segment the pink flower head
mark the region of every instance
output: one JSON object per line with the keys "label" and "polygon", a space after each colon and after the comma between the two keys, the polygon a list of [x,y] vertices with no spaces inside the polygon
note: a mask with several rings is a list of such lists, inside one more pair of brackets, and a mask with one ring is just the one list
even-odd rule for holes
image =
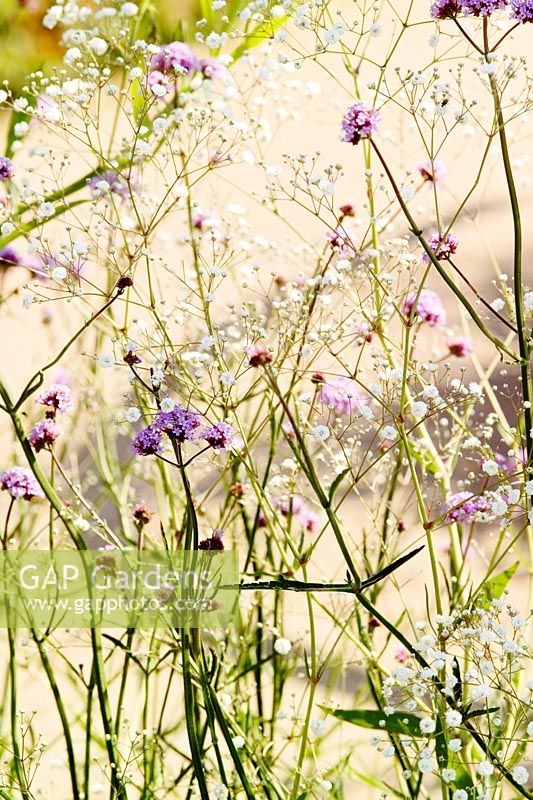
{"label": "pink flower head", "polygon": [[395,655],[395,660],[400,663],[405,663],[411,657],[411,653],[402,645],[396,646]]}
{"label": "pink flower head", "polygon": [[342,141],[356,145],[363,139],[370,138],[377,128],[379,120],[379,114],[375,109],[368,107],[361,101],[358,101],[349,107],[345,114],[341,124],[341,139]]}
{"label": "pink flower head", "polygon": [[14,176],[15,170],[13,162],[8,158],[0,155],[0,181],[12,178]]}
{"label": "pink flower head", "polygon": [[218,219],[215,215],[208,212],[196,211],[192,215],[192,222],[195,229],[202,231],[211,228],[218,223]]}
{"label": "pink flower head", "polygon": [[233,427],[229,424],[223,421],[222,421],[204,430],[201,434],[201,438],[205,440],[214,450],[229,450],[233,445],[235,434]]}
{"label": "pink flower head", "polygon": [[276,501],[275,505],[282,515],[286,517],[290,516],[297,519],[301,526],[308,532],[313,532],[319,519],[317,514],[309,508],[302,497],[298,495],[293,495],[281,498]]}
{"label": "pink flower head", "polygon": [[457,16],[461,10],[461,5],[459,0],[436,0],[432,5],[430,11],[432,18],[437,19],[451,19]]}
{"label": "pink flower head", "polygon": [[456,337],[450,338],[445,342],[451,355],[461,358],[467,357],[469,355],[473,352],[473,346],[470,340],[464,337]]}
{"label": "pink flower head", "polygon": [[36,402],[53,409],[54,413],[57,411],[64,413],[73,409],[72,397],[70,388],[65,383],[55,383],[47,389],[37,398]]}
{"label": "pink flower head", "polygon": [[222,80],[226,74],[226,69],[219,59],[215,58],[207,58],[205,59],[201,59],[198,63],[198,68],[205,78],[212,80]]}
{"label": "pink flower head", "polygon": [[444,179],[446,172],[444,166],[440,160],[436,159],[434,160],[427,160],[417,165],[417,169],[424,181],[434,183],[440,182]]}
{"label": "pink flower head", "polygon": [[483,513],[489,511],[490,507],[488,499],[484,496],[472,495],[468,490],[451,495],[448,499],[444,507],[448,512],[446,516],[446,521],[469,522],[475,521],[479,513]]}
{"label": "pink flower head", "polygon": [[28,435],[28,441],[35,451],[38,452],[43,449],[51,447],[55,443],[61,432],[56,423],[51,419],[47,419],[37,422]]}
{"label": "pink flower head", "polygon": [[258,344],[249,347],[246,351],[249,360],[248,362],[250,366],[255,367],[264,366],[272,362],[273,356],[265,346],[259,342]]}
{"label": "pink flower head", "polygon": [[223,534],[224,532],[220,529],[214,529],[211,536],[207,538],[200,541],[198,545],[198,550],[217,551],[224,551]]}
{"label": "pink flower head", "polygon": [[404,306],[404,311],[405,315],[408,319],[412,318],[413,309],[416,305],[415,312],[419,320],[427,322],[432,327],[438,324],[445,324],[446,320],[446,312],[439,297],[434,291],[427,289],[422,289],[419,294],[415,293],[411,294],[406,300]]}
{"label": "pink flower head", "polygon": [[[445,259],[456,252],[459,241],[450,231],[444,235],[437,233],[432,234],[429,236],[427,241],[430,248],[433,252],[438,260]],[[427,253],[425,253],[423,259],[427,264],[430,260]]]}
{"label": "pink flower head", "polygon": [[29,469],[19,466],[15,466],[10,469],[5,471],[0,474],[0,489],[7,490],[13,499],[23,499],[29,501],[36,497],[43,498],[44,494],[33,474]]}
{"label": "pink flower head", "polygon": [[156,70],[162,72],[172,72],[184,75],[189,75],[198,68],[198,60],[188,45],[183,42],[175,41],[160,48],[159,52],[152,56],[150,63],[152,70]]}
{"label": "pink flower head", "polygon": [[341,225],[335,230],[328,230],[326,233],[326,237],[331,243],[332,247],[337,248],[339,252],[339,254],[345,257],[349,257],[354,255],[354,250],[350,243],[350,239],[349,235]]}
{"label": "pink flower head", "polygon": [[169,80],[165,74],[158,70],[154,70],[149,73],[147,77],[147,84],[152,93],[158,96],[163,96],[170,91],[169,85]]}
{"label": "pink flower head", "polygon": [[336,412],[343,415],[351,415],[364,404],[364,400],[358,390],[355,382],[347,376],[342,376],[323,383],[320,390],[320,398],[323,403],[328,406],[333,406]]}

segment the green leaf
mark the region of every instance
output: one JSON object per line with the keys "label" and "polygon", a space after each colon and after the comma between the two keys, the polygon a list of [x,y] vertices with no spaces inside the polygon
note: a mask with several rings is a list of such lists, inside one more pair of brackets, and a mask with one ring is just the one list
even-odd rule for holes
{"label": "green leaf", "polygon": [[388,792],[401,800],[406,796],[402,793],[401,793],[377,777],[360,772],[354,769],[350,769],[350,775],[365,784],[380,791],[384,794]]}
{"label": "green leaf", "polygon": [[366,588],[382,580],[404,564],[424,549],[425,545],[422,545],[405,555],[397,559],[379,572],[362,582],[361,588]]}
{"label": "green leaf", "polygon": [[131,89],[131,100],[133,116],[137,125],[140,125],[143,119],[145,112],[146,100],[140,81],[137,79],[132,82]]}
{"label": "green leaf", "polygon": [[492,600],[501,598],[506,587],[518,568],[520,562],[517,561],[505,570],[497,574],[491,579],[485,582],[478,596],[478,598],[483,600],[482,605],[487,609],[490,605]]}
{"label": "green leaf", "polygon": [[339,487],[341,483],[345,476],[351,472],[351,468],[349,467],[339,473],[331,485],[328,496],[330,503],[333,499],[336,491]]}
{"label": "green leaf", "polygon": [[332,709],[320,706],[325,712],[339,719],[356,725],[360,727],[386,731],[390,733],[408,735],[414,737],[420,737],[424,736],[420,729],[420,723],[421,717],[410,713],[395,712],[389,715],[377,710],[354,710]]}
{"label": "green leaf", "polygon": [[287,21],[287,16],[280,19],[274,19],[266,23],[260,23],[246,36],[239,46],[231,53],[232,57],[235,61],[241,58],[245,52],[252,49],[261,44],[266,40],[272,38],[279,27]]}

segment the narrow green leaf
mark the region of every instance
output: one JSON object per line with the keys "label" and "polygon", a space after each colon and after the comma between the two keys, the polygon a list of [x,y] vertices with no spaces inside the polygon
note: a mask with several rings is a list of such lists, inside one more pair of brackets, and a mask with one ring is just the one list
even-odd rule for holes
{"label": "narrow green leaf", "polygon": [[382,580],[387,576],[396,570],[424,549],[424,544],[409,553],[397,559],[379,572],[362,582],[361,587],[363,589],[368,587]]}
{"label": "narrow green leaf", "polygon": [[339,487],[342,481],[346,475],[350,473],[351,469],[352,468],[348,468],[344,470],[336,477],[331,485],[328,496],[330,503],[333,499],[336,491]]}
{"label": "narrow green leaf", "polygon": [[419,737],[424,736],[420,729],[420,717],[412,713],[395,712],[389,715],[377,710],[354,710],[332,709],[320,706],[325,712],[339,719],[356,725],[360,727],[386,731],[390,733],[408,735],[414,737]]}

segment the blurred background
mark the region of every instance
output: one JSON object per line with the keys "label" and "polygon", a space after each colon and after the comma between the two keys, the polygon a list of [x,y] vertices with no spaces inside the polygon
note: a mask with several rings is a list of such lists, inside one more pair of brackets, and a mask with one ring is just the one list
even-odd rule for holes
{"label": "blurred background", "polygon": [[[61,61],[63,50],[59,45],[60,29],[48,30],[41,24],[47,9],[53,4],[52,0],[0,0],[0,76],[9,82],[14,92],[20,92],[29,72],[42,69],[46,70]],[[156,40],[165,41],[194,38],[195,22],[202,17],[201,0],[158,0],[147,4],[149,25]]]}

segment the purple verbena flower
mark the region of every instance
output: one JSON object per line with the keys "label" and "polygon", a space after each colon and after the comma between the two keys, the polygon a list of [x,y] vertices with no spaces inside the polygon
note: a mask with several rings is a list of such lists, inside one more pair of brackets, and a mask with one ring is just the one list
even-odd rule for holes
{"label": "purple verbena flower", "polygon": [[413,308],[416,304],[416,314],[419,319],[426,322],[431,326],[439,324],[445,324],[446,320],[446,312],[438,295],[430,289],[422,289],[418,295],[414,293],[407,297],[404,306],[404,312],[407,318],[411,318]]}
{"label": "purple verbena flower", "polygon": [[507,0],[461,0],[461,10],[463,14],[475,16],[488,16],[496,11],[504,9],[507,4]]}
{"label": "purple verbena flower", "polygon": [[350,243],[350,236],[341,225],[335,230],[328,230],[326,233],[326,237],[331,243],[332,247],[336,248],[341,256],[346,257],[354,256],[354,249]]}
{"label": "purple verbena flower", "polygon": [[55,443],[61,432],[56,423],[51,419],[45,419],[40,421],[33,427],[28,436],[28,440],[30,444],[34,449],[37,452],[45,448],[51,447]]}
{"label": "purple verbena flower", "polygon": [[21,264],[21,260],[17,252],[10,246],[8,245],[0,249],[0,267],[8,266],[12,266]]}
{"label": "purple verbena flower", "polygon": [[334,408],[337,413],[345,415],[350,415],[364,404],[364,400],[358,391],[355,382],[347,376],[341,376],[332,380],[323,383],[320,390],[320,398],[323,403]]}
{"label": "purple verbena flower", "polygon": [[[447,258],[456,252],[459,241],[451,232],[449,232],[443,235],[438,233],[434,233],[429,236],[427,242],[430,248],[433,252],[438,260],[441,260]],[[430,260],[427,253],[425,253],[423,259],[427,264]]]}
{"label": "purple verbena flower", "polygon": [[198,63],[198,68],[205,78],[213,80],[220,80],[225,77],[226,71],[224,66],[218,58],[207,58],[205,59],[201,59]]}
{"label": "purple verbena flower", "polygon": [[437,159],[432,160],[427,160],[417,165],[417,169],[424,181],[434,183],[442,181],[446,173],[443,163]]}
{"label": "purple verbena flower", "polygon": [[275,505],[282,515],[286,517],[290,516],[297,519],[303,528],[312,533],[318,521],[318,515],[309,508],[302,497],[298,495],[293,495],[280,498],[276,501]]}
{"label": "purple verbena flower", "polygon": [[166,433],[172,438],[181,443],[192,440],[201,424],[201,419],[198,414],[185,408],[176,406],[170,411],[160,411],[157,415],[153,426],[159,431]]}
{"label": "purple verbena flower", "polygon": [[379,114],[375,109],[368,107],[361,101],[358,101],[349,107],[345,114],[341,124],[341,140],[355,145],[359,143],[362,139],[369,138],[376,129],[379,119]]}
{"label": "purple verbena flower", "polygon": [[127,183],[121,179],[115,170],[108,170],[97,174],[90,178],[88,182],[91,191],[98,193],[109,191],[123,198],[127,197],[129,195],[129,191]]}
{"label": "purple verbena flower", "polygon": [[156,429],[153,425],[149,425],[148,427],[142,430],[138,431],[135,435],[131,445],[132,449],[135,454],[144,456],[151,455],[156,455],[160,453],[162,448],[162,435],[160,431]]}
{"label": "purple verbena flower", "polygon": [[218,222],[218,218],[214,215],[208,212],[197,211],[192,213],[192,222],[195,229],[202,231],[214,227]]}
{"label": "purple verbena flower", "polygon": [[490,507],[488,499],[484,496],[473,495],[467,491],[463,491],[450,496],[445,504],[445,508],[448,512],[446,517],[446,521],[469,522],[475,521],[480,513],[484,513],[489,511]]}
{"label": "purple verbena flower", "polygon": [[173,72],[187,75],[198,69],[199,64],[197,58],[188,45],[183,42],[175,41],[160,48],[159,52],[152,56],[150,63],[152,70],[156,70],[162,72]]}
{"label": "purple verbena flower", "polygon": [[0,155],[0,180],[4,180],[12,178],[15,172],[14,163],[8,158]]}
{"label": "purple verbena flower", "polygon": [[511,0],[511,17],[521,23],[533,22],[533,0]]}
{"label": "purple verbena flower", "polygon": [[251,367],[265,366],[273,361],[273,357],[265,345],[259,343],[249,347],[246,351],[249,360],[248,362]]}
{"label": "purple verbena flower", "polygon": [[72,400],[71,389],[63,383],[55,383],[47,389],[37,398],[36,402],[46,406],[62,413],[72,410],[74,406]]}
{"label": "purple verbena flower", "polygon": [[222,537],[223,535],[223,531],[219,529],[214,529],[211,536],[199,542],[198,547],[199,550],[216,551],[224,551],[224,545]]}
{"label": "purple verbena flower", "polygon": [[453,337],[445,341],[451,355],[461,358],[468,356],[473,352],[473,346],[470,340],[464,337]]}
{"label": "purple verbena flower", "polygon": [[461,6],[459,0],[436,0],[432,5],[430,11],[432,18],[437,19],[450,19],[456,17],[461,10]]}
{"label": "purple verbena flower", "polygon": [[234,440],[235,432],[232,426],[226,422],[222,421],[203,431],[200,437],[203,439],[212,447],[216,450],[222,449],[227,450],[231,449]]}
{"label": "purple verbena flower", "polygon": [[36,497],[43,498],[44,494],[33,474],[29,469],[19,466],[15,466],[10,469],[5,471],[0,474],[0,486],[2,490],[7,490],[13,499],[18,499],[31,500]]}

